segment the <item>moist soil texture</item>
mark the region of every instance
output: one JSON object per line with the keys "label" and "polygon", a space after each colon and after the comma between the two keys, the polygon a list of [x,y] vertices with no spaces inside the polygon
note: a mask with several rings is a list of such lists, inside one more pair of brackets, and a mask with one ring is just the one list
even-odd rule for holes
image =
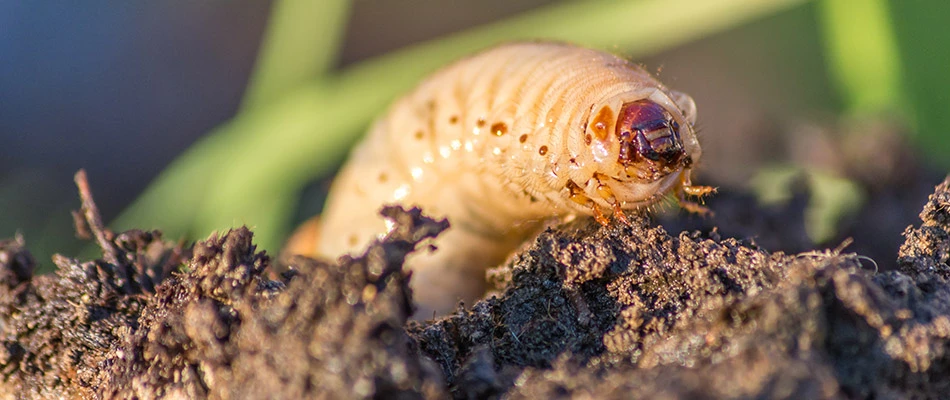
{"label": "moist soil texture", "polygon": [[[707,202],[715,218],[629,216],[630,223],[602,226],[585,217],[551,226],[485,276],[496,288],[475,304],[460,305],[455,313],[426,321],[414,320],[410,276],[400,269],[405,256],[448,227],[448,222],[429,219],[419,209],[386,208],[381,211],[397,228],[361,255],[328,262],[299,257],[272,258],[256,249],[249,228],[234,229],[193,244],[166,241],[158,231],[111,232],[103,226],[83,173],[76,175],[83,207],[75,214],[77,232],[97,242],[103,257],[89,261],[57,256],[55,274],[34,276],[35,262],[21,236],[0,243],[0,398],[83,398],[106,399],[203,398],[223,399],[372,398],[480,399],[503,398],[709,398],[950,398],[950,181],[917,170],[886,182],[860,179],[869,199],[853,217],[841,223],[837,237],[825,250],[810,243],[802,221],[809,195],[808,185],[798,185],[791,199],[778,206],[762,207],[744,190],[724,188]],[[919,213],[919,219],[894,227],[895,216]],[[878,233],[895,228],[891,237]]]}

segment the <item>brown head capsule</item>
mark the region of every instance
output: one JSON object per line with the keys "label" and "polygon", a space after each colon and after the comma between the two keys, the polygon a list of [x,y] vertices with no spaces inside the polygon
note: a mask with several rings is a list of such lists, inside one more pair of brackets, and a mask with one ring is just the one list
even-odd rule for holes
{"label": "brown head capsule", "polygon": [[625,168],[636,167],[654,179],[664,176],[683,167],[684,162],[688,159],[680,134],[680,125],[665,108],[650,100],[640,100],[624,105],[621,111],[616,130],[616,134],[620,141],[620,148],[618,160]]}

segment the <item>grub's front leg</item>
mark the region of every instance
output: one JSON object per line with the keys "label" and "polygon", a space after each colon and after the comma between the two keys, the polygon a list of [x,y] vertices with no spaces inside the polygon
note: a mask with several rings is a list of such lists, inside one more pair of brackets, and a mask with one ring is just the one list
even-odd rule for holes
{"label": "grub's front leg", "polygon": [[715,193],[717,188],[709,186],[692,185],[690,179],[688,170],[680,175],[680,183],[675,190],[677,202],[681,207],[689,212],[698,214],[705,217],[711,217],[715,214],[709,208],[697,202],[687,199],[687,196],[697,197],[701,200],[705,196]]}

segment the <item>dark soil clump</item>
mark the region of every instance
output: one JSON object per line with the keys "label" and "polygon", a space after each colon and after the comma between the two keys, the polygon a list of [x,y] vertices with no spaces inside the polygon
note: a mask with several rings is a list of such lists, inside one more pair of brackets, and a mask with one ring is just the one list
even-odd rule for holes
{"label": "dark soil clump", "polygon": [[402,261],[414,247],[447,228],[446,222],[429,219],[418,210],[384,209],[398,229],[357,258],[343,257],[335,265],[298,257],[286,261],[288,271],[274,276],[275,262],[254,247],[250,230],[239,228],[187,247],[162,241],[159,232],[132,231],[115,235],[103,227],[82,177],[78,178],[84,203],[79,226],[103,248],[103,259],[83,262],[58,256],[56,275],[33,276],[34,263],[21,238],[0,242],[0,393],[5,398],[472,398],[947,398],[950,388],[950,179],[939,185],[922,212],[920,225],[906,229],[894,269],[879,272],[868,258],[843,251],[770,252],[749,239],[726,237],[718,228],[672,233],[643,216],[630,216],[631,224],[603,227],[584,218],[548,229],[488,276],[498,290],[470,307],[460,307],[455,314],[425,322],[409,321],[413,308]]}

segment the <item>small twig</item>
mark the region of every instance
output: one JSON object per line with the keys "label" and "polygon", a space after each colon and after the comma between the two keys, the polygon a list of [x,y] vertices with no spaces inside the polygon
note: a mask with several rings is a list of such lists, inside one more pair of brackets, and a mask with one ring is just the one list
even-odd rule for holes
{"label": "small twig", "polygon": [[88,225],[89,229],[95,237],[97,243],[102,250],[105,261],[114,265],[118,265],[120,251],[111,240],[114,235],[105,227],[98,209],[93,199],[85,171],[81,169],[74,175],[74,180],[79,190],[79,194],[82,202],[81,211]]}

